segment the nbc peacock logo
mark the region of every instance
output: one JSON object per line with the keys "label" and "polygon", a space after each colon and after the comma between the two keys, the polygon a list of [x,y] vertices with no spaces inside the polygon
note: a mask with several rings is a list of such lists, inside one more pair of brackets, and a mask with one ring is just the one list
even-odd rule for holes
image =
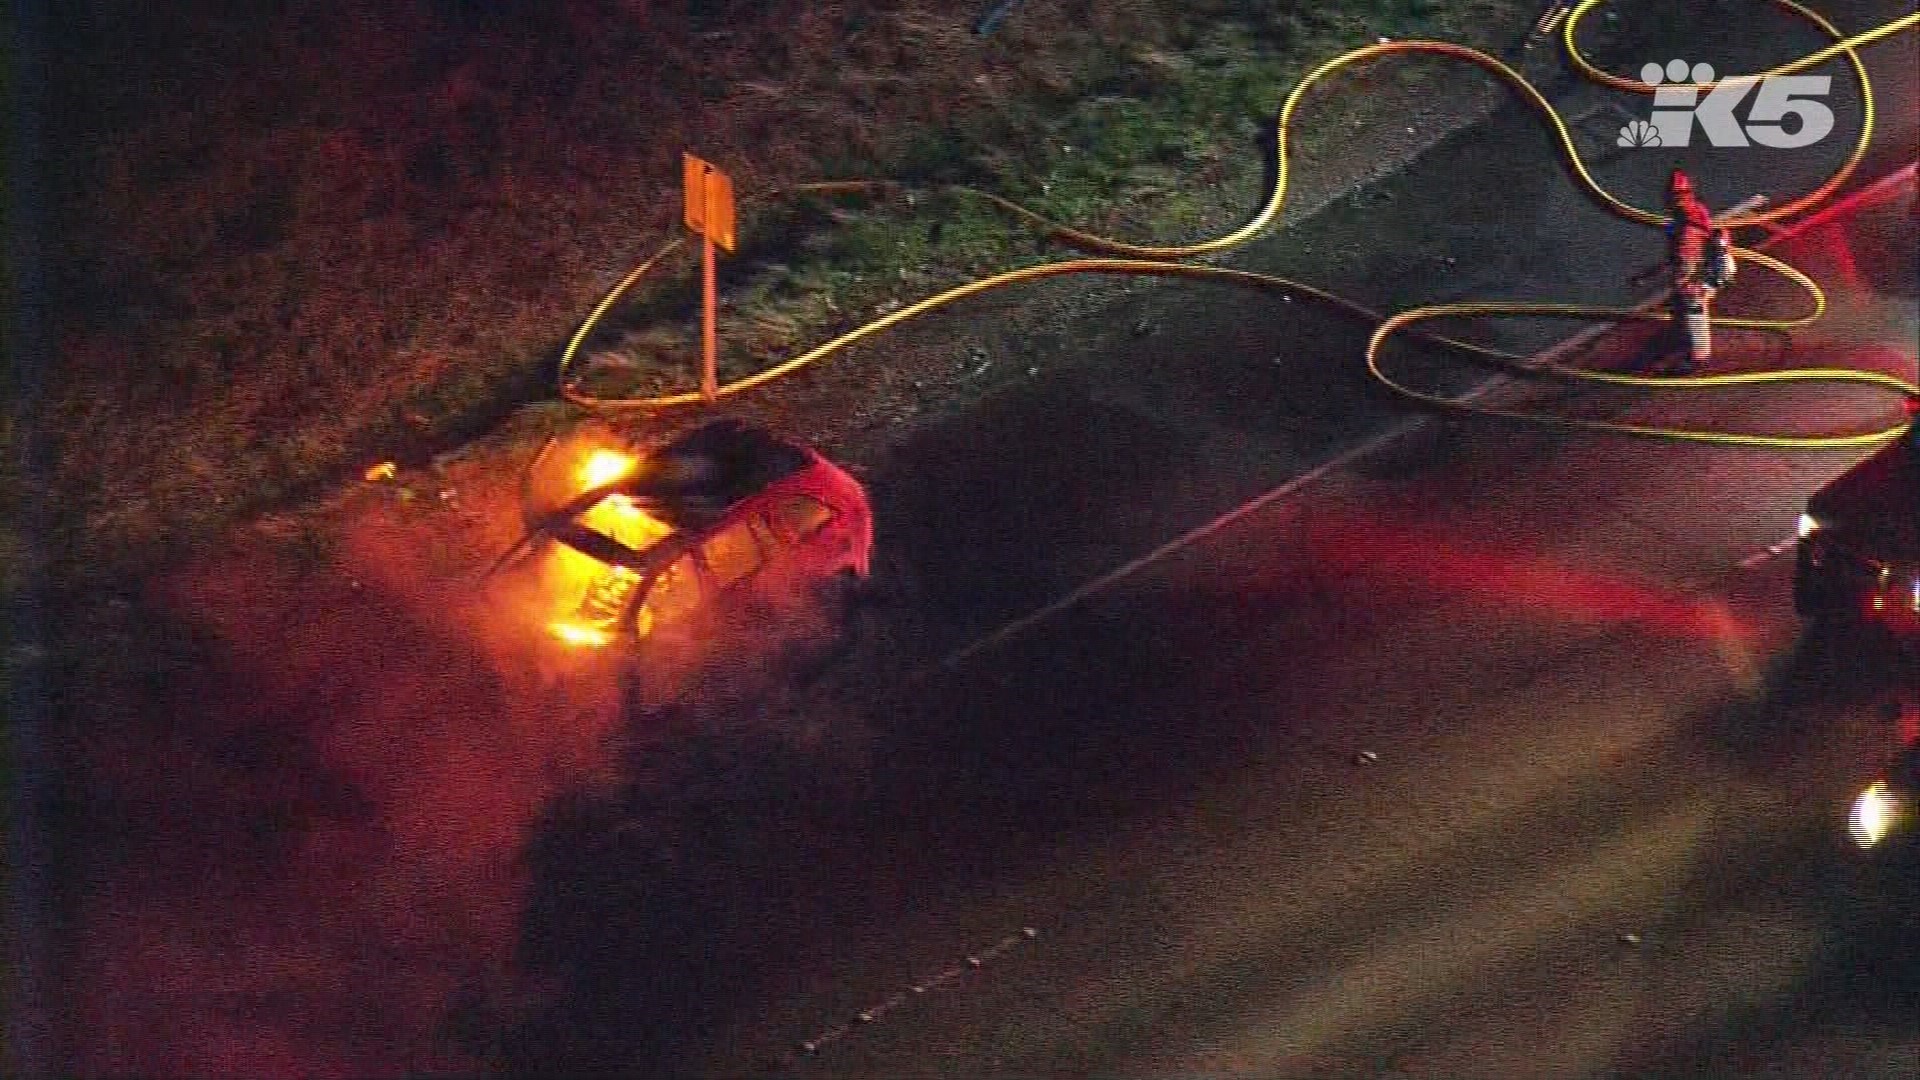
{"label": "nbc peacock logo", "polygon": [[1660,132],[1652,123],[1644,120],[1634,120],[1621,128],[1617,140],[1617,146],[1628,148],[1658,147],[1662,144]]}

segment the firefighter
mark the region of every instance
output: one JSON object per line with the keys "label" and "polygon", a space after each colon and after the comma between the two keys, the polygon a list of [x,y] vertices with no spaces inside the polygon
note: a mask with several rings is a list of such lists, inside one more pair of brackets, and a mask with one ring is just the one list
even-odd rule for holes
{"label": "firefighter", "polygon": [[1711,359],[1711,301],[1716,292],[1731,281],[1735,268],[1729,231],[1713,224],[1710,211],[1697,197],[1689,175],[1676,167],[1670,175],[1665,204],[1672,216],[1667,225],[1668,253],[1666,263],[1635,276],[1633,283],[1639,286],[1661,271],[1668,275],[1673,287],[1668,297],[1669,321],[1665,332],[1654,339],[1648,351],[1660,357],[1678,351],[1683,339],[1687,358],[1676,367],[1680,375],[1692,374]]}

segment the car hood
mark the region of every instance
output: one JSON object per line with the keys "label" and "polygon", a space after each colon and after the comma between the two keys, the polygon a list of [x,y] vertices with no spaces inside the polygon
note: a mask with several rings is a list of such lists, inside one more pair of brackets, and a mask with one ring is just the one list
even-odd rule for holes
{"label": "car hood", "polygon": [[1834,539],[1862,555],[1889,561],[1920,561],[1920,456],[1903,441],[1887,446],[1828,484],[1808,501],[1808,511]]}

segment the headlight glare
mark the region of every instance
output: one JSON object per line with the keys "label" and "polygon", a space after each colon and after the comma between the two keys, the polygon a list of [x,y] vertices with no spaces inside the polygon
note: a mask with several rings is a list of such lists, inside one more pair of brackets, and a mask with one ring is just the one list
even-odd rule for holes
{"label": "headlight glare", "polygon": [[1819,522],[1811,515],[1807,513],[1801,513],[1798,518],[1797,527],[1797,534],[1800,539],[1806,539],[1819,529]]}
{"label": "headlight glare", "polygon": [[1856,798],[1849,819],[1849,832],[1856,844],[1864,849],[1874,847],[1903,824],[1910,811],[1907,801],[1901,794],[1889,790],[1884,781],[1875,781]]}

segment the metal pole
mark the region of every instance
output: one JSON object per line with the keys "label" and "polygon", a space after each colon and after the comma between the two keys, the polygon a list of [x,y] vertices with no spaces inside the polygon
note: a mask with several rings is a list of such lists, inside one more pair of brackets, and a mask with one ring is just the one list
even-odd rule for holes
{"label": "metal pole", "polygon": [[704,294],[703,335],[703,367],[701,387],[702,396],[709,405],[717,399],[717,338],[716,259],[713,239],[703,231]]}

